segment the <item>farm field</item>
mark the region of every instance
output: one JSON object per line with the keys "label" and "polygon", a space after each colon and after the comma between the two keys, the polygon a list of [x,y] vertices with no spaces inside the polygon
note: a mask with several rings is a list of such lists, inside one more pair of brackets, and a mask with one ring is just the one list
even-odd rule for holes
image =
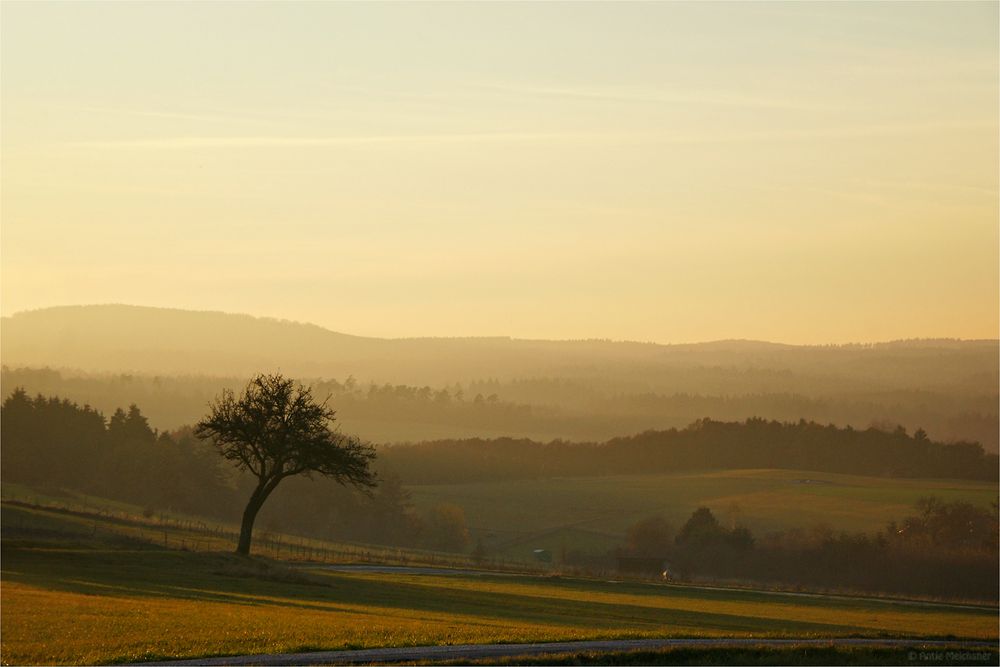
{"label": "farm field", "polygon": [[408,487],[419,511],[438,503],[450,503],[464,508],[473,538],[482,538],[495,552],[511,558],[527,558],[533,549],[543,548],[558,552],[566,548],[599,553],[619,546],[629,525],[652,514],[661,514],[679,528],[697,506],[709,506],[723,524],[741,523],[757,534],[795,528],[807,529],[822,522],[839,531],[873,531],[913,513],[915,502],[922,496],[935,495],[947,501],[966,501],[985,506],[996,499],[997,485],[965,480],[919,479],[891,479],[804,471],[768,470],[730,470],[669,474],[545,479]]}
{"label": "farm field", "polygon": [[108,663],[166,658],[390,646],[656,637],[931,637],[996,638],[996,608],[903,604],[886,600],[840,597],[807,597],[784,594],[519,575],[455,574],[450,576],[353,572],[304,572],[272,559],[243,560],[223,551],[166,549],[138,539],[65,538],[71,519],[52,513],[4,506],[4,526],[28,526],[6,532],[2,545],[2,590],[0,594],[0,629],[4,664],[61,663]]}

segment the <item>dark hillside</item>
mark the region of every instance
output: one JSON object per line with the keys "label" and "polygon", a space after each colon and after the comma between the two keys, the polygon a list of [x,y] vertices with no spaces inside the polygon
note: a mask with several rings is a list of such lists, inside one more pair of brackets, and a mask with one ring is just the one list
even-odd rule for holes
{"label": "dark hillside", "polygon": [[978,443],[943,444],[929,440],[923,430],[909,436],[902,427],[894,431],[843,429],[811,422],[785,423],[755,419],[738,422],[722,422],[703,419],[682,430],[651,431],[628,437],[618,437],[601,444],[558,441],[540,443],[525,439],[469,440],[437,441],[381,448],[380,460],[410,484],[435,484],[553,477],[664,473],[691,470],[779,468],[885,477],[948,478],[994,481],[998,480],[998,456],[986,453]]}

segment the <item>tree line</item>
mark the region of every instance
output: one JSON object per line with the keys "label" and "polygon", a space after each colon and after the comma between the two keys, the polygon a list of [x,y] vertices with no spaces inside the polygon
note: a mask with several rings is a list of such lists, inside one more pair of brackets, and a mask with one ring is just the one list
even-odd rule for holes
{"label": "tree line", "polygon": [[[664,564],[666,578],[685,580],[721,579],[820,588],[987,600],[998,599],[998,507],[995,501],[989,509],[959,501],[949,502],[932,496],[919,499],[912,515],[872,533],[836,532],[824,525],[774,532],[756,538],[745,526],[723,526],[706,506],[696,510],[677,532],[661,516],[650,516],[629,527],[624,546],[616,553],[603,556],[608,567],[616,556]],[[571,554],[583,565],[588,560],[584,554]]]}
{"label": "tree line", "polygon": [[891,430],[842,428],[802,420],[793,423],[751,418],[741,422],[725,422],[704,418],[685,428],[646,432],[632,436],[614,438],[603,443],[585,443],[557,440],[545,443],[522,438],[442,440],[384,447],[379,451],[382,464],[400,471],[406,484],[434,484],[566,476],[590,476],[657,473],[707,469],[774,468],[901,478],[949,478],[994,481],[998,480],[998,455],[986,453],[978,443],[964,442],[947,444],[930,440],[922,429],[910,435],[902,426]]}
{"label": "tree line", "polygon": [[[645,383],[566,377],[538,377],[507,380],[483,379],[437,386],[375,383],[353,378],[304,378],[318,396],[332,395],[340,422],[347,431],[377,443],[412,442],[435,438],[492,437],[504,436],[548,440],[559,437],[572,440],[595,441],[652,429],[681,428],[706,415],[724,421],[742,420],[753,415],[784,421],[803,419],[858,428],[902,424],[914,431],[920,425],[935,439],[943,441],[967,440],[981,442],[988,451],[998,450],[996,383],[989,390],[928,388],[919,390],[879,387],[842,389],[795,385],[780,371],[753,370],[735,374],[731,369],[710,385],[687,385],[681,373],[669,386],[655,387]],[[248,378],[127,374],[89,374],[40,368],[1,368],[0,382],[4,387],[24,386],[30,394],[55,395],[86,402],[110,415],[118,406],[138,403],[154,427],[171,430],[200,420],[206,405],[221,389],[241,390]],[[775,386],[738,382],[746,373],[774,375]],[[700,374],[723,371],[699,370]]]}
{"label": "tree line", "polygon": [[[239,520],[260,479],[254,474],[231,467],[190,426],[166,433],[152,428],[137,405],[115,410],[109,419],[92,407],[56,397],[30,396],[21,388],[13,390],[0,407],[0,438],[3,444],[0,480],[5,484],[18,483],[53,492],[70,491],[135,504],[151,513],[167,511],[205,516],[230,521]],[[418,515],[398,477],[383,472],[378,488],[371,495],[341,485],[334,479],[289,478],[260,510],[259,524],[264,528],[314,537],[458,551],[468,548],[469,535],[462,509],[442,503]]]}

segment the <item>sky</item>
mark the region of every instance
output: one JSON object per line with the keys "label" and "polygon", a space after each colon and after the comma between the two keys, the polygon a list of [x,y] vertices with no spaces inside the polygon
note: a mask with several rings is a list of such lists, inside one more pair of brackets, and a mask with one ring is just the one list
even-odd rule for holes
{"label": "sky", "polygon": [[498,335],[560,339],[605,338],[670,343],[742,338],[809,344],[933,337],[996,338],[1000,324],[998,276],[998,3],[440,3],[229,2],[87,3],[3,2],[0,6],[0,310],[5,314],[53,305],[115,303],[236,312],[312,322],[341,332],[385,337]]}

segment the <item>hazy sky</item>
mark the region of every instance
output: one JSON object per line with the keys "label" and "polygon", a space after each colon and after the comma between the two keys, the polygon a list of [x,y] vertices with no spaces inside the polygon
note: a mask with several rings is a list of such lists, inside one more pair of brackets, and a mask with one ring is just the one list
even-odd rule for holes
{"label": "hazy sky", "polygon": [[504,335],[551,338],[608,338],[676,342],[733,338],[816,343],[923,337],[997,337],[998,324],[998,3],[589,3],[585,4],[87,3],[2,2],[2,313],[43,306],[111,302],[241,312],[315,322],[336,330],[367,335]]}

